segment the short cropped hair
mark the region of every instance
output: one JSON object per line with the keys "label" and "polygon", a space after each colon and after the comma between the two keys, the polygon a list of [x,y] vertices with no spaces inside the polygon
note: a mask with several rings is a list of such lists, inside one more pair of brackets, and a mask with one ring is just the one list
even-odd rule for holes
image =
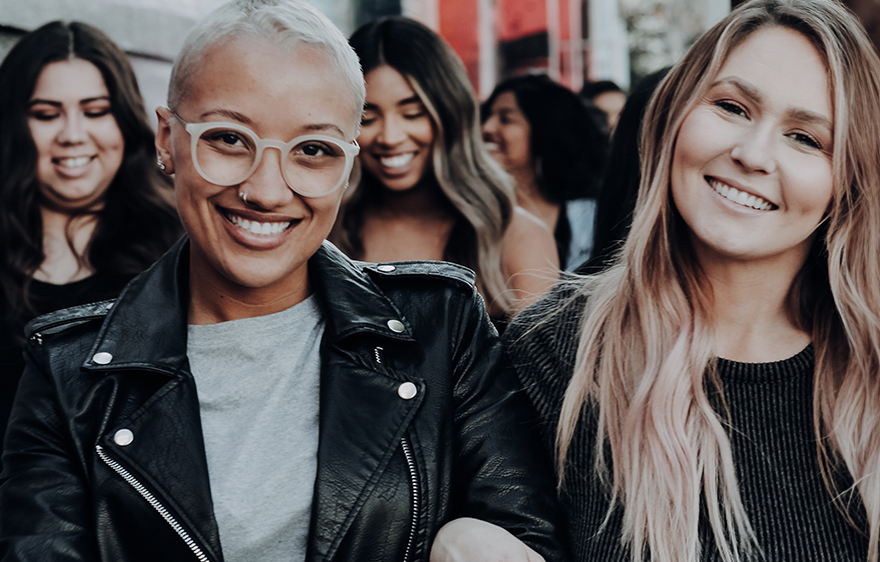
{"label": "short cropped hair", "polygon": [[301,0],[232,0],[210,14],[191,31],[173,66],[168,95],[168,106],[173,109],[177,108],[204,54],[212,47],[235,37],[249,37],[266,39],[294,50],[304,45],[318,48],[328,55],[345,77],[358,115],[362,112],[365,96],[365,86],[358,58],[349,45],[347,39],[335,25],[315,8]]}

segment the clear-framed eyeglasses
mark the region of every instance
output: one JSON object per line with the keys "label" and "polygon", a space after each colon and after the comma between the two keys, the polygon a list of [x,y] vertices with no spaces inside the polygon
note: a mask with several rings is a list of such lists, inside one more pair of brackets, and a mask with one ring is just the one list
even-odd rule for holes
{"label": "clear-framed eyeglasses", "polygon": [[282,176],[290,189],[304,197],[321,197],[333,193],[346,183],[360,149],[356,142],[348,143],[326,135],[302,135],[287,142],[271,139],[262,139],[247,127],[235,123],[223,122],[189,123],[182,119],[176,112],[172,112],[191,137],[192,160],[198,173],[207,181],[219,186],[229,186],[241,183],[250,177],[259,165],[265,148],[275,148],[280,151]]}

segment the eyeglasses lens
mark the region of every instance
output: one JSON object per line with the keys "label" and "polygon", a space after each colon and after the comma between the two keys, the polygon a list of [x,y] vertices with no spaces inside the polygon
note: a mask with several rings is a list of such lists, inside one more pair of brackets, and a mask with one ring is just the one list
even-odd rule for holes
{"label": "eyeglasses lens", "polygon": [[[283,176],[290,187],[300,194],[314,196],[324,195],[334,190],[342,183],[346,165],[346,156],[342,147],[331,142],[314,139],[306,139],[292,147],[283,157],[282,164]],[[199,137],[196,148],[196,161],[207,180],[220,185],[232,185],[243,182],[253,173],[258,152],[256,139],[242,131],[219,128],[205,130]]]}

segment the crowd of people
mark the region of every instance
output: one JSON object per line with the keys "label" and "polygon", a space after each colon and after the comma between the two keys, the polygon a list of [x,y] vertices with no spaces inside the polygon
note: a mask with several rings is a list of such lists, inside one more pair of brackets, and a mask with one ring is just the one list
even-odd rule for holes
{"label": "crowd of people", "polygon": [[836,0],[748,0],[703,35],[677,64],[644,78],[627,98],[613,83],[589,83],[579,95],[539,74],[508,78],[480,104],[459,58],[435,31],[404,17],[382,17],[345,36],[305,0],[231,0],[193,28],[172,68],[167,105],[157,109],[158,131],[152,130],[127,56],[102,31],[83,23],[52,22],[24,36],[0,64],[0,370],[0,561],[516,561],[725,562],[811,560],[880,561],[880,58],[858,20]]}

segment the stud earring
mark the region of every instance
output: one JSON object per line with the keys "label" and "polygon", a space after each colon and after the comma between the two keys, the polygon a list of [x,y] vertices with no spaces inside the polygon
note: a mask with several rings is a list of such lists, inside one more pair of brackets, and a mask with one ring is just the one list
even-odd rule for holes
{"label": "stud earring", "polygon": [[160,170],[165,171],[166,167],[166,166],[163,162],[161,156],[157,156],[157,164]]}
{"label": "stud earring", "polygon": [[249,197],[248,196],[247,192],[239,192],[238,194],[240,199],[242,200],[245,205],[249,204],[248,203],[247,198]]}

